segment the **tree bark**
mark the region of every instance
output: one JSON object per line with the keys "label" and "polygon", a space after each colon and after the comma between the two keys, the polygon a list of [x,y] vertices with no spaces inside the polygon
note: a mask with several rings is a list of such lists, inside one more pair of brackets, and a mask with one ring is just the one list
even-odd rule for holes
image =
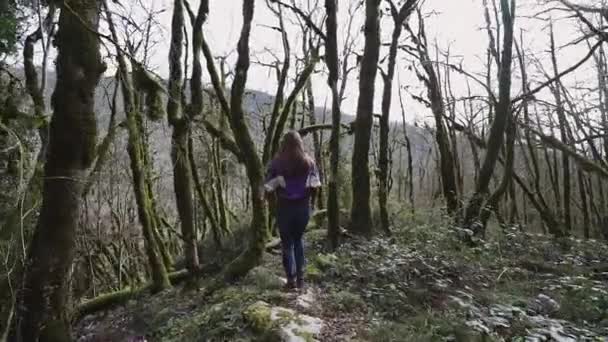
{"label": "tree bark", "polygon": [[340,96],[338,91],[339,65],[337,43],[337,0],[325,0],[325,8],[327,16],[326,25],[327,40],[326,41],[326,57],[325,61],[329,71],[328,84],[331,89],[332,97],[332,128],[329,141],[330,161],[330,169],[328,187],[327,209],[328,211],[328,238],[331,250],[338,249],[339,243],[339,215],[340,217],[338,196],[339,188],[340,136],[339,138],[341,117],[340,102]]}
{"label": "tree bark", "polygon": [[[154,292],[160,291],[171,286],[167,270],[156,235],[158,227],[150,191],[149,184],[146,159],[147,151],[141,135],[141,130],[143,118],[136,105],[133,84],[131,75],[128,71],[125,57],[118,45],[116,48],[119,67],[123,104],[125,112],[128,134],[127,150],[130,160],[130,165],[139,220],[141,225],[145,242],[145,249],[151,271]],[[107,17],[108,23],[113,38],[116,43],[118,38],[106,0],[102,0]]]}
{"label": "tree bark", "polygon": [[[314,153],[315,161],[317,165],[320,178],[323,180],[324,178],[324,172],[322,154],[322,143],[321,136],[318,131],[313,131],[312,133]],[[315,101],[312,86],[312,82],[309,80],[306,87],[305,92],[307,102],[309,121],[311,126],[315,126],[317,124],[316,115]],[[324,192],[322,187],[318,192],[315,200],[315,204],[316,208],[320,209],[324,209]]]}
{"label": "tree bark", "polygon": [[52,99],[54,112],[50,126],[50,141],[47,160],[44,170],[43,199],[40,215],[29,249],[23,286],[17,297],[16,309],[9,337],[9,341],[71,341],[68,316],[68,280],[75,250],[75,241],[81,202],[82,180],[92,163],[96,141],[96,123],[94,111],[95,88],[105,68],[101,61],[98,37],[88,29],[97,30],[100,16],[99,2],[95,0],[67,1],[62,4],[57,37],[58,54],[57,61],[57,81]]}
{"label": "tree bark", "polygon": [[585,184],[585,180],[584,173],[579,169],[577,174],[578,182],[579,194],[581,201],[581,208],[583,219],[583,235],[585,239],[590,239],[590,220],[589,216],[587,192]]}
{"label": "tree bark", "polygon": [[[170,74],[169,85],[169,96],[167,106],[168,120],[173,129],[171,154],[173,167],[173,178],[176,203],[180,220],[181,230],[187,269],[191,274],[195,274],[199,267],[199,264],[194,223],[194,209],[192,187],[192,176],[191,165],[189,161],[189,138],[191,130],[191,117],[184,115],[181,105],[183,93],[182,84],[183,84],[182,63],[184,33],[184,9],[182,0],[175,0],[174,5],[171,30],[171,45],[169,53]],[[201,87],[196,85],[196,78],[200,79],[202,72],[200,57],[200,52],[202,44],[202,24],[205,16],[206,1],[202,1],[200,5],[203,17],[194,21],[192,51],[193,49],[193,73],[191,81],[192,89],[191,96],[195,99],[192,104],[192,111],[198,111],[192,115],[202,112]]]}
{"label": "tree bark", "polygon": [[423,19],[419,13],[419,33],[416,39],[419,58],[426,75],[418,74],[418,76],[424,83],[427,89],[427,94],[435,121],[435,136],[438,148],[439,156],[439,171],[441,178],[442,191],[445,199],[448,213],[452,215],[457,214],[459,207],[458,194],[455,162],[448,131],[444,121],[446,114],[444,100],[441,88],[440,80],[430,58],[428,50],[428,44]]}
{"label": "tree bark", "polygon": [[278,117],[275,129],[272,136],[271,153],[270,155],[274,155],[278,150],[279,146],[291,109],[295,106],[298,94],[303,90],[313,72],[318,60],[317,52],[313,48],[312,56],[310,56],[304,69],[301,73],[297,80],[294,88],[288,97]]}
{"label": "tree bark", "polygon": [[366,0],[365,40],[364,51],[361,66],[359,82],[359,95],[355,125],[355,131],[354,148],[352,158],[352,188],[353,196],[352,203],[350,228],[354,233],[366,236],[370,236],[373,230],[372,216],[370,202],[370,191],[369,153],[373,120],[375,85],[379,55],[380,43],[379,8],[380,0]]}
{"label": "tree bark", "polygon": [[516,130],[516,126],[512,117],[510,117],[506,131],[507,138],[506,145],[506,159],[503,165],[503,177],[498,187],[489,197],[487,201],[487,205],[483,208],[480,214],[481,228],[480,226],[481,231],[475,232],[485,238],[485,234],[488,220],[492,211],[498,212],[498,205],[501,198],[510,186],[513,173],[514,161],[514,147]]}
{"label": "tree bark", "polygon": [[[560,135],[562,142],[569,144],[570,140],[567,131],[568,124],[565,113],[560,86],[561,81],[559,76],[555,46],[555,39],[553,31],[553,25],[551,22],[551,57],[554,74],[556,81],[556,85],[554,91],[553,91],[556,102],[556,109],[559,123]],[[571,207],[570,164],[568,154],[561,153],[562,169],[563,193],[563,216],[564,228],[568,234],[572,228]]]}
{"label": "tree bark", "polygon": [[[9,213],[4,225],[0,229],[0,240],[8,240],[21,234],[20,230],[22,226],[26,228],[32,226],[28,224],[22,224],[22,214],[34,208],[37,204],[41,197],[44,162],[45,162],[48,145],[48,124],[43,123],[38,130],[41,145],[36,160],[33,171],[29,177],[25,191],[18,196],[22,198]],[[15,300],[14,293],[11,289],[13,285],[21,283],[25,256],[23,252],[21,243],[12,242],[7,263],[15,265],[11,272],[0,280],[0,338],[7,333],[13,310],[13,304]],[[23,57],[26,87],[34,105],[34,118],[43,120],[45,116],[44,90],[40,84],[34,60],[34,48],[36,43],[43,38],[41,26],[35,32],[27,36],[24,46]],[[23,233],[23,241],[29,241],[33,229],[26,229]]]}
{"label": "tree bark", "polygon": [[232,85],[230,103],[229,122],[237,144],[243,156],[243,161],[249,182],[251,194],[252,214],[250,226],[252,236],[248,248],[229,264],[222,275],[224,280],[232,281],[243,276],[252,268],[259,264],[262,260],[267,235],[266,228],[266,221],[267,211],[264,203],[263,184],[263,167],[254,142],[251,137],[244,115],[243,106],[243,100],[250,61],[249,41],[254,13],[255,0],[243,0],[243,24],[237,48],[238,54],[234,80]]}
{"label": "tree bark", "polygon": [[512,61],[513,39],[513,31],[515,16],[515,0],[511,0],[510,6],[508,0],[501,0],[501,6],[502,16],[505,28],[499,80],[499,98],[496,107],[496,114],[491,126],[488,140],[486,154],[480,172],[479,178],[473,196],[470,200],[465,211],[464,220],[465,226],[472,226],[473,222],[478,218],[482,207],[489,190],[488,187],[494,173],[495,166],[504,141],[504,134],[511,111],[511,77]]}
{"label": "tree bark", "polygon": [[380,120],[379,163],[379,202],[381,227],[384,232],[390,235],[389,219],[389,215],[387,206],[389,190],[388,182],[390,162],[389,151],[389,137],[390,127],[389,120],[391,105],[393,82],[395,71],[396,61],[398,50],[398,46],[404,23],[412,12],[416,0],[410,0],[403,4],[398,11],[392,1],[388,1],[391,7],[391,14],[393,18],[394,26],[389,52],[388,69],[386,73],[383,73],[384,84],[382,100],[382,114]]}
{"label": "tree bark", "polygon": [[[273,155],[272,147],[278,119],[281,113],[281,108],[283,107],[285,95],[285,88],[291,63],[290,46],[286,31],[284,25],[284,21],[282,15],[282,11],[279,9],[276,13],[278,15],[284,54],[283,65],[280,71],[277,70],[278,76],[278,83],[269,125],[266,137],[264,142],[262,163],[267,164],[272,159]],[[280,67],[277,64],[277,69]]]}

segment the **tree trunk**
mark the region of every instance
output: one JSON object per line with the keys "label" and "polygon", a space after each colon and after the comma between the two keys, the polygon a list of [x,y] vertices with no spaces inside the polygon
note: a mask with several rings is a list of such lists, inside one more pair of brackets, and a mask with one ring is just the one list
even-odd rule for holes
{"label": "tree trunk", "polygon": [[68,280],[75,250],[75,241],[80,209],[82,185],[81,180],[92,163],[96,141],[96,124],[94,110],[95,88],[105,68],[101,61],[99,50],[99,39],[90,29],[97,30],[100,16],[99,2],[94,0],[68,1],[64,4],[71,7],[70,12],[62,7],[57,38],[58,53],[57,62],[57,81],[52,99],[54,112],[50,127],[50,142],[47,160],[44,170],[43,200],[38,223],[29,249],[23,286],[18,295],[9,341],[71,341],[68,317]]}
{"label": "tree trunk", "polygon": [[513,173],[514,161],[514,148],[516,129],[515,124],[512,117],[509,117],[509,121],[507,124],[506,133],[507,137],[506,146],[506,159],[503,165],[503,177],[500,184],[488,199],[487,204],[482,210],[480,216],[481,226],[480,231],[476,231],[476,234],[485,237],[486,227],[492,210],[498,213],[498,206],[500,199],[510,186]]}
{"label": "tree trunk", "polygon": [[288,78],[289,71],[291,64],[291,59],[290,46],[286,30],[285,30],[282,12],[279,7],[277,14],[279,18],[279,22],[283,47],[283,51],[284,55],[282,69],[277,65],[277,72],[278,84],[268,129],[264,143],[262,161],[265,164],[269,163],[273,156],[272,146],[277,124],[281,111],[281,109],[284,104],[285,92],[285,88]]}
{"label": "tree trunk", "polygon": [[186,261],[186,267],[191,274],[195,274],[199,267],[199,263],[197,250],[196,235],[194,224],[194,208],[192,186],[192,174],[188,157],[188,138],[190,134],[188,127],[182,121],[182,124],[173,126],[172,147],[172,152],[173,174],[175,198],[180,220],[182,239]]}
{"label": "tree trunk", "polygon": [[[151,288],[155,293],[171,286],[166,266],[160,249],[159,242],[156,237],[157,225],[150,190],[148,186],[148,176],[146,158],[147,151],[143,142],[141,128],[142,115],[135,104],[134,90],[131,75],[128,71],[125,58],[120,47],[116,46],[125,114],[128,134],[127,151],[129,156],[136,204],[145,242],[145,249],[151,271],[153,284]],[[108,7],[107,0],[103,0],[104,9],[106,13],[109,27],[114,41],[119,41],[112,19],[111,12]]]}
{"label": "tree trunk", "polygon": [[288,97],[277,119],[275,130],[272,137],[270,151],[273,156],[278,150],[281,139],[291,111],[296,104],[297,97],[307,84],[310,77],[314,71],[318,58],[316,50],[314,47],[310,57],[308,57],[307,63],[304,69],[300,74],[292,91]]}
{"label": "tree trunk", "polygon": [[384,232],[390,235],[389,220],[389,215],[387,206],[389,191],[388,187],[389,169],[390,165],[389,154],[389,135],[390,127],[389,120],[391,104],[393,83],[399,41],[404,23],[408,18],[416,1],[407,1],[398,11],[392,2],[389,2],[394,24],[394,28],[389,52],[388,69],[385,75],[383,73],[384,85],[382,100],[382,114],[380,120],[379,173],[379,202],[381,227]]}
{"label": "tree trunk", "polygon": [[[568,129],[568,124],[565,113],[560,86],[561,81],[559,77],[555,47],[555,42],[553,30],[553,24],[551,23],[550,37],[551,45],[551,58],[554,75],[557,79],[555,88],[553,92],[556,102],[556,109],[558,117],[560,132],[561,141],[569,145],[569,137],[567,133]],[[570,233],[572,228],[571,207],[571,199],[570,166],[568,154],[563,153],[561,154],[562,164],[563,194],[563,214],[564,228],[568,234]]]}
{"label": "tree trunk", "polygon": [[419,13],[419,31],[415,41],[417,43],[418,57],[426,75],[418,73],[418,78],[423,81],[427,89],[427,95],[435,121],[435,136],[438,148],[439,158],[438,168],[441,182],[443,195],[445,199],[448,213],[453,215],[457,213],[459,208],[457,184],[456,171],[454,156],[450,142],[449,133],[445,124],[444,119],[446,115],[444,100],[441,88],[440,80],[430,58],[428,50],[428,45],[423,18]]}
{"label": "tree trunk", "polygon": [[340,98],[338,90],[339,66],[337,44],[337,0],[325,0],[325,7],[327,16],[326,25],[327,38],[326,45],[326,57],[325,61],[329,71],[328,84],[331,89],[332,97],[332,128],[329,141],[330,159],[330,172],[328,186],[328,197],[327,201],[328,217],[328,238],[331,250],[336,250],[339,245],[339,204],[338,197],[339,187],[340,139],[339,141],[341,115],[340,104]]}
{"label": "tree trunk", "polygon": [[234,79],[231,91],[229,121],[237,145],[243,156],[243,161],[249,182],[251,194],[252,214],[250,226],[252,236],[248,248],[238,257],[228,265],[223,275],[224,280],[232,281],[244,275],[252,268],[259,264],[262,260],[267,235],[266,228],[266,208],[264,203],[263,184],[264,177],[262,163],[258,155],[255,144],[251,137],[244,115],[243,106],[243,98],[245,90],[250,60],[249,40],[254,12],[254,0],[243,0],[243,25],[237,48],[238,55]]}
{"label": "tree trunk", "polygon": [[586,190],[584,173],[580,169],[577,175],[578,181],[578,185],[581,202],[581,208],[583,219],[583,235],[585,239],[590,239],[590,222],[589,215],[587,194]]}
{"label": "tree trunk", "polygon": [[[183,77],[182,72],[182,62],[184,33],[184,10],[182,0],[175,0],[172,20],[171,43],[169,54],[170,71],[168,104],[167,105],[168,120],[173,129],[171,154],[173,167],[173,176],[175,197],[180,221],[186,263],[186,267],[191,274],[195,274],[199,267],[194,220],[194,209],[192,187],[192,173],[188,157],[190,145],[188,142],[191,129],[190,124],[190,118],[183,114],[181,105]],[[199,79],[202,72],[200,60],[200,54],[202,34],[201,28],[195,26],[193,30],[193,78],[191,82],[195,82],[194,77],[198,74]],[[197,94],[191,94],[191,96],[202,96]]]}
{"label": "tree trunk", "polygon": [[[41,196],[44,163],[48,146],[48,125],[44,124],[38,130],[41,146],[37,156],[33,171],[29,177],[25,191],[18,196],[22,198],[9,213],[4,225],[0,229],[0,240],[9,241],[23,233],[23,241],[29,241],[32,233],[31,225],[23,222],[22,214],[35,208]],[[22,250],[22,244],[13,240],[6,264],[15,265],[11,272],[0,280],[0,339],[7,333],[13,311],[13,305],[15,301],[14,292],[11,288],[16,284],[21,283],[25,256]],[[26,87],[34,105],[34,115],[36,119],[44,119],[45,115],[44,91],[38,79],[38,73],[34,61],[34,46],[38,40],[43,39],[42,28],[38,28],[35,32],[27,36],[24,46],[23,56]],[[19,231],[21,227],[27,228],[24,232]]]}
{"label": "tree trunk", "polygon": [[359,95],[355,125],[355,132],[354,147],[352,159],[352,189],[353,195],[351,213],[350,229],[355,233],[367,236],[371,235],[373,228],[370,201],[370,187],[369,154],[374,105],[375,83],[379,56],[380,42],[379,10],[380,0],[366,0],[365,43],[361,66],[359,82]]}
{"label": "tree trunk", "polygon": [[230,232],[227,203],[226,198],[224,195],[224,184],[223,180],[224,174],[222,165],[221,150],[217,138],[212,147],[212,158],[214,171],[213,190],[217,199],[217,212],[216,216],[218,219],[219,227],[224,235]]}
{"label": "tree trunk", "polygon": [[400,89],[398,94],[399,96],[401,112],[402,120],[402,126],[404,137],[405,144],[407,149],[407,186],[409,194],[408,196],[412,212],[415,211],[414,190],[413,158],[412,153],[412,148],[407,129],[405,111],[402,94]]}
{"label": "tree trunk", "polygon": [[484,159],[477,184],[473,196],[469,202],[465,211],[464,222],[466,226],[472,226],[473,222],[478,218],[482,207],[489,190],[488,187],[494,173],[495,166],[504,141],[504,134],[508,119],[511,114],[511,74],[513,42],[513,31],[515,16],[515,0],[512,0],[510,6],[508,0],[501,0],[501,6],[502,16],[505,28],[499,80],[499,98],[496,107],[496,114],[491,126],[487,146],[486,155]]}
{"label": "tree trunk", "polygon": [[[316,164],[317,164],[319,175],[322,180],[324,179],[324,172],[322,154],[322,142],[321,137],[318,131],[313,131],[312,135],[313,139],[314,155]],[[310,125],[313,126],[317,124],[316,117],[315,103],[313,91],[312,86],[312,82],[309,80],[307,84],[305,93],[307,100],[309,119]],[[320,188],[317,194],[317,199],[316,197],[315,204],[316,208],[320,209],[324,208],[324,199],[323,201],[324,193],[323,188]]]}

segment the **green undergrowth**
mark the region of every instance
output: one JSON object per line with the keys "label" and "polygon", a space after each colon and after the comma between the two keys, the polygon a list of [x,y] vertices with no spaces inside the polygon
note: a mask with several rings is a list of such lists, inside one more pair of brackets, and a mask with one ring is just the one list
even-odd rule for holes
{"label": "green undergrowth", "polygon": [[[305,313],[324,319],[325,327],[320,341],[494,341],[523,340],[534,328],[526,314],[511,318],[508,328],[485,328],[485,315],[490,316],[497,304],[530,314],[531,302],[541,294],[549,297],[559,304],[557,308],[541,315],[594,333],[608,335],[608,285],[604,265],[608,265],[608,249],[603,242],[572,239],[554,240],[548,237],[522,233],[516,228],[502,228],[492,231],[492,239],[473,248],[462,244],[459,231],[453,228],[449,218],[436,211],[412,213],[406,209],[393,216],[393,235],[389,238],[379,237],[369,240],[346,238],[339,250],[329,254],[325,242],[325,231],[311,227],[306,236],[307,258],[306,277],[316,294],[316,301]],[[261,301],[273,306],[295,308],[294,298],[282,291],[282,268],[278,249],[266,254],[263,264],[238,283],[219,290],[209,297],[203,298],[196,292],[187,292],[177,289],[152,297],[140,299],[97,319],[109,326],[110,317],[134,333],[147,335],[149,341],[262,341],[271,337],[261,335],[255,325],[243,319],[243,312],[253,304]]]}

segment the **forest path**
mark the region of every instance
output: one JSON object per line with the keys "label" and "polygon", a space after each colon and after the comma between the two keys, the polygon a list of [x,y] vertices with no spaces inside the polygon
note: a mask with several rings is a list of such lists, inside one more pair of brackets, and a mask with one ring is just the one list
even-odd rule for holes
{"label": "forest path", "polygon": [[325,231],[314,230],[307,233],[307,270],[308,291],[303,295],[282,291],[284,281],[279,251],[267,253],[264,262],[239,283],[223,288],[205,299],[197,292],[186,292],[178,288],[153,296],[143,296],[108,312],[86,317],[76,327],[78,341],[127,341],[135,336],[145,336],[147,341],[255,341],[263,334],[246,316],[246,311],[257,303],[265,303],[270,307],[290,309],[297,315],[306,315],[323,321],[323,328],[319,335],[310,337],[322,342],[345,341],[480,341],[599,341],[608,340],[608,247],[604,242],[573,239],[552,240],[546,237],[509,230],[501,237],[473,248],[463,246],[454,232],[441,223],[434,224],[413,223],[396,232],[393,239],[347,240],[335,255],[324,251]]}

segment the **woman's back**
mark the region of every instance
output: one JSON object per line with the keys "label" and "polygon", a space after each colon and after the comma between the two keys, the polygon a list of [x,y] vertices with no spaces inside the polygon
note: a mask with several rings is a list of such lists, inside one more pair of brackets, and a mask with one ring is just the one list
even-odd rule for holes
{"label": "woman's back", "polygon": [[275,158],[270,164],[267,175],[267,182],[278,177],[282,177],[285,183],[277,189],[277,195],[280,199],[287,200],[298,200],[307,199],[310,195],[310,188],[312,188],[311,183],[314,179],[318,179],[318,175],[316,167],[311,158],[306,164],[293,168],[293,161],[288,160],[284,160],[280,158]]}
{"label": "woman's back", "polygon": [[278,200],[276,214],[277,223],[281,239],[283,264],[287,277],[287,289],[295,288],[302,289],[304,285],[303,277],[304,255],[302,238],[310,217],[310,200],[316,188],[321,185],[316,166],[312,158],[305,152],[302,139],[296,131],[290,131],[284,137],[280,149],[268,167],[265,188],[270,193],[275,193]]}
{"label": "woman's back", "polygon": [[296,201],[307,199],[310,197],[311,189],[320,186],[320,183],[316,166],[313,159],[305,152],[303,142],[301,136],[295,131],[289,131],[284,137],[282,141],[281,148],[271,162],[268,168],[266,182],[274,182],[279,184],[278,188],[272,187],[271,190],[275,190],[279,200]]}

